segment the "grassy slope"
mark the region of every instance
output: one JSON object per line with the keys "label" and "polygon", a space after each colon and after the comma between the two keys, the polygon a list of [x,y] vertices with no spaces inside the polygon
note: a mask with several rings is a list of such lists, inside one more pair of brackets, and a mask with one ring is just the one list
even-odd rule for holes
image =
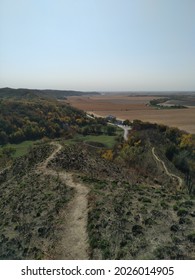
{"label": "grassy slope", "polygon": [[15,152],[13,154],[13,158],[15,158],[23,156],[27,154],[29,149],[33,147],[35,144],[39,142],[40,141],[25,141],[19,144],[8,144],[2,147],[1,145],[0,148],[0,153],[2,148],[6,148],[6,147],[15,149]]}
{"label": "grassy slope", "polygon": [[91,135],[86,136],[80,135],[78,135],[72,139],[66,140],[65,143],[68,144],[74,143],[77,142],[82,142],[87,143],[89,142],[100,143],[104,145],[108,148],[112,148],[116,142],[116,136],[101,135],[97,136]]}
{"label": "grassy slope", "polygon": [[[127,182],[100,180],[94,180],[93,182],[88,178],[91,190],[90,197],[90,209],[88,221],[88,226],[91,249],[91,258],[94,259],[195,259],[194,239],[189,241],[191,234],[194,234],[195,222],[193,214],[195,210],[195,199],[184,193],[172,194],[169,189],[164,189],[159,186],[155,186],[142,184],[131,184]],[[84,177],[85,183],[88,179]]]}
{"label": "grassy slope", "polygon": [[51,146],[45,145],[41,145],[31,150],[28,155],[16,159],[11,169],[0,176],[0,210],[2,214],[0,220],[0,259],[43,259],[54,258],[55,252],[55,247],[61,227],[60,212],[65,206],[73,192],[64,185],[57,176],[46,176],[36,170],[36,164],[41,162],[51,154]]}
{"label": "grassy slope", "polygon": [[[195,197],[189,194],[185,183],[181,190],[177,189],[177,182],[165,174],[164,169],[152,156],[152,146],[155,145],[159,156],[165,163],[169,171],[180,176],[172,163],[167,160],[163,152],[163,148],[160,149],[159,142],[164,148],[165,140],[163,143],[162,133],[146,129],[138,133],[132,132],[131,138],[129,144],[124,144],[124,148],[118,150],[118,157],[117,162],[99,160],[97,151],[95,161],[92,153],[85,151],[82,145],[66,148],[55,162],[53,162],[53,167],[63,168],[76,171],[82,174],[79,178],[90,187],[89,202],[88,230],[91,248],[91,259],[195,259],[195,217]],[[129,166],[129,178],[122,177],[122,171]],[[112,167],[119,167],[118,171]],[[149,141],[150,137],[153,142]]]}
{"label": "grassy slope", "polygon": [[[112,136],[106,135],[98,135],[100,136],[91,135],[85,136],[78,134],[72,139],[66,140],[65,143],[68,144],[74,143],[77,142],[89,142],[100,143],[104,145],[108,148],[113,148],[116,142],[116,135]],[[16,144],[9,144],[2,146],[0,146],[0,153],[3,148],[11,148],[15,149],[15,152],[13,154],[13,158],[15,158],[23,156],[27,154],[30,148],[32,148],[32,147],[40,142],[40,140],[35,140],[37,141],[23,141],[22,143]],[[117,131],[117,135],[122,135],[123,131],[120,129],[118,130]]]}
{"label": "grassy slope", "polygon": [[[174,193],[171,181],[160,185],[151,182],[146,184],[143,177],[137,177],[136,182],[131,181],[133,174],[129,170],[130,178],[122,177],[123,167],[115,168],[113,163],[109,163],[92,153],[86,149],[85,154],[82,145],[67,146],[50,168],[57,167],[56,162],[59,168],[80,170],[85,176],[81,175],[78,179],[83,180],[91,190],[89,196],[89,206],[88,227],[92,259],[195,259],[194,236],[195,220],[194,216],[195,210],[195,203],[194,198],[189,196],[185,191]],[[58,178],[46,177],[41,174],[36,174],[33,169],[34,164],[43,160],[46,156],[43,145],[44,153],[41,157],[41,151],[35,154],[18,159],[13,168],[15,173],[10,173],[8,180],[1,184],[1,194],[2,198],[0,206],[2,213],[0,232],[0,258],[8,259],[13,258],[26,259],[30,258],[34,259],[53,257],[50,253],[55,249],[55,244],[59,237],[57,231],[60,227],[59,213],[71,195]]]}
{"label": "grassy slope", "polygon": [[68,144],[74,144],[75,142],[94,143],[99,143],[105,145],[105,147],[109,148],[113,148],[117,141],[116,138],[118,136],[122,136],[123,134],[123,130],[119,128],[117,128],[116,133],[116,135],[108,136],[110,135],[90,135],[84,136],[80,134],[78,134],[72,139],[66,140],[65,143]]}

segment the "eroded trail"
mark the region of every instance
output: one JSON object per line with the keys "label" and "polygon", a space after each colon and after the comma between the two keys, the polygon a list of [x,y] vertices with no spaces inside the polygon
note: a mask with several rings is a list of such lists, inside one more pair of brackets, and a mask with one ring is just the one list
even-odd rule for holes
{"label": "eroded trail", "polygon": [[66,185],[72,188],[74,188],[75,192],[73,199],[69,202],[64,212],[64,218],[63,235],[60,243],[57,249],[57,259],[68,260],[85,260],[90,258],[88,253],[89,249],[88,240],[87,228],[88,206],[88,198],[87,198],[89,190],[86,186],[80,183],[73,180],[73,174],[69,172],[57,172],[54,170],[47,167],[49,161],[56,157],[59,152],[62,148],[61,144],[56,143],[52,143],[56,148],[53,152],[37,169],[47,175],[59,176],[62,181]]}
{"label": "eroded trail", "polygon": [[163,160],[160,159],[155,153],[155,149],[153,146],[152,151],[152,153],[156,161],[160,162],[162,165],[164,169],[166,174],[170,177],[176,179],[178,182],[178,189],[181,189],[183,182],[182,178],[174,174],[169,172]]}

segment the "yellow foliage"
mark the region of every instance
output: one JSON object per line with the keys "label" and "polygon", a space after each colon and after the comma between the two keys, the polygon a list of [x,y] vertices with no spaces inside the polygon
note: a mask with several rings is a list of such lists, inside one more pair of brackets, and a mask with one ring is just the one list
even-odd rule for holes
{"label": "yellow foliage", "polygon": [[80,118],[77,118],[76,121],[77,124],[80,124],[84,121]]}
{"label": "yellow foliage", "polygon": [[108,149],[110,150],[106,150],[102,155],[102,159],[103,158],[110,161],[113,159],[113,154],[112,150]]}
{"label": "yellow foliage", "polygon": [[179,146],[181,148],[189,148],[193,146],[193,144],[192,135],[190,134],[182,134],[181,139]]}
{"label": "yellow foliage", "polygon": [[139,146],[141,144],[141,140],[136,141],[138,142],[134,142],[134,146]]}

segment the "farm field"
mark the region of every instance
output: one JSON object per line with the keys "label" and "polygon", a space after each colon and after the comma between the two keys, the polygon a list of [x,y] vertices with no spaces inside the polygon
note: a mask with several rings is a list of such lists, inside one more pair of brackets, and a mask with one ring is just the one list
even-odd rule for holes
{"label": "farm field", "polygon": [[186,109],[158,109],[147,105],[150,100],[161,98],[160,96],[118,96],[110,96],[102,95],[104,96],[78,97],[69,97],[67,101],[71,105],[75,107],[96,115],[101,116],[113,115],[120,119],[127,119],[131,120],[137,119],[154,123],[163,124],[173,127],[177,127],[190,133],[195,134],[195,107],[192,106]]}

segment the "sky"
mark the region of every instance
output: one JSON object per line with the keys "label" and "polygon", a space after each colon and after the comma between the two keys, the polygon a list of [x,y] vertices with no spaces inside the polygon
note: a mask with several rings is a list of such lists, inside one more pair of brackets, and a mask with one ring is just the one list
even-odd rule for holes
{"label": "sky", "polygon": [[90,91],[176,91],[195,90],[195,0],[0,0],[0,87],[54,89],[68,89]]}

